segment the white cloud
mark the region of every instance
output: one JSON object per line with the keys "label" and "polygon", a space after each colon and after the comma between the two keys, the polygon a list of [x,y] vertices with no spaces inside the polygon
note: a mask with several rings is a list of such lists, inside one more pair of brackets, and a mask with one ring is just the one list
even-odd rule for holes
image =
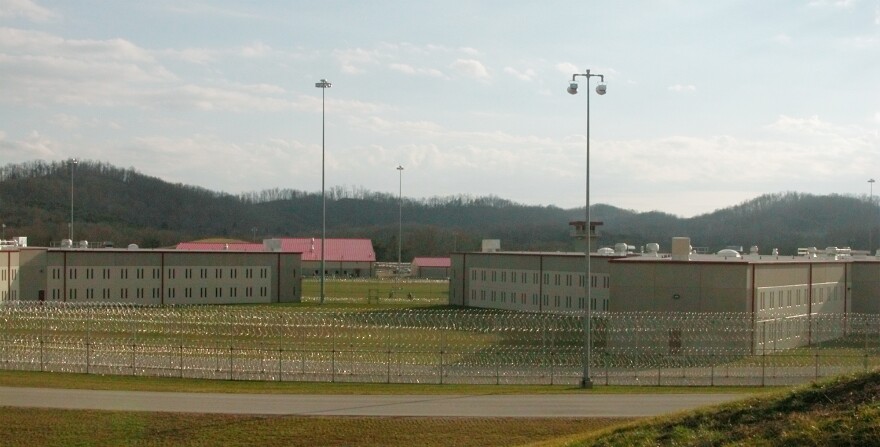
{"label": "white cloud", "polygon": [[786,46],[791,44],[793,40],[788,34],[784,33],[780,33],[773,37],[773,41],[781,45],[786,45]]}
{"label": "white cloud", "polygon": [[692,92],[696,91],[696,87],[693,85],[687,84],[689,85],[676,84],[671,86],[667,87],[667,90],[674,92]]}
{"label": "white cloud", "polygon": [[256,42],[250,45],[241,47],[239,51],[242,56],[249,58],[258,57],[262,57],[267,55],[273,52],[273,49],[269,46],[261,42]]}
{"label": "white cloud", "polygon": [[9,140],[4,132],[0,132],[0,156],[4,161],[4,163],[14,163],[37,160],[50,160],[64,158],[64,154],[59,151],[61,144],[53,139],[46,137],[35,131],[31,131],[23,140]]}
{"label": "white cloud", "polygon": [[556,64],[555,68],[560,72],[570,76],[570,75],[583,72],[576,65],[566,62]]}
{"label": "white cloud", "polygon": [[828,7],[842,9],[847,9],[852,7],[856,4],[856,0],[813,0],[808,3],[809,7],[823,8]]}
{"label": "white cloud", "polygon": [[[254,111],[278,111],[294,107],[293,103],[283,97],[286,93],[283,88],[269,84],[237,84],[214,80],[212,86],[183,81],[163,65],[154,55],[174,55],[207,61],[215,57],[213,52],[203,51],[169,53],[165,51],[151,52],[123,39],[97,40],[76,40],[64,39],[45,33],[5,28],[0,28],[0,81],[4,86],[5,92],[0,101],[26,104],[31,107],[42,105],[59,104],[102,106],[119,106],[189,108],[202,110],[243,112]],[[239,54],[259,54],[270,50],[266,45],[257,44],[243,49]]]}
{"label": "white cloud", "polygon": [[410,65],[401,63],[393,63],[389,64],[389,68],[395,71],[409,75],[421,75],[430,77],[441,78],[446,78],[446,76],[440,71],[436,69],[424,68],[416,68]]}
{"label": "white cloud", "polygon": [[458,59],[451,64],[451,68],[466,76],[478,79],[489,79],[490,76],[485,66],[479,61],[472,59]]}
{"label": "white cloud", "polygon": [[340,64],[343,72],[347,74],[356,74],[361,73],[365,70],[362,67],[369,65],[374,65],[379,63],[384,56],[377,50],[368,50],[361,48],[355,48],[353,49],[335,50],[334,55]]}
{"label": "white cloud", "polygon": [[187,48],[182,50],[172,49],[168,49],[160,51],[159,54],[165,57],[190,63],[195,64],[207,64],[217,61],[221,52],[216,50],[201,48]]}
{"label": "white cloud", "polygon": [[59,15],[55,12],[47,8],[37,5],[33,0],[0,0],[0,19],[9,19],[18,17],[22,17],[28,20],[36,22],[43,22],[52,21],[58,19]]}
{"label": "white cloud", "polygon": [[537,74],[533,69],[526,69],[522,71],[516,69],[512,67],[505,67],[504,72],[520,80],[525,81],[532,81]]}

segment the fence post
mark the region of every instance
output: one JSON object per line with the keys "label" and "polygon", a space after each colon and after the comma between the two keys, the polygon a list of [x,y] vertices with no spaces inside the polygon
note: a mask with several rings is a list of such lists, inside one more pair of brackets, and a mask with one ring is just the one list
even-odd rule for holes
{"label": "fence post", "polygon": [[233,347],[230,343],[229,347],[228,368],[229,372],[228,375],[228,379],[231,380],[233,379]]}
{"label": "fence post", "polygon": [[178,362],[179,377],[182,378],[183,376],[183,347],[182,343],[183,342],[179,343]]}
{"label": "fence post", "polygon": [[278,351],[278,382],[283,381],[282,375],[283,375],[282,367],[283,349],[280,345]]}
{"label": "fence post", "polygon": [[[332,342],[331,353],[331,382],[335,382],[335,374],[336,348],[335,350],[336,344],[336,336],[335,323],[331,323],[331,338]],[[335,317],[333,321],[335,322]]]}
{"label": "fence post", "polygon": [[815,353],[815,374],[814,379],[818,381],[819,373],[819,352],[818,349]]}
{"label": "fence post", "polygon": [[92,317],[91,312],[91,306],[87,306],[87,318],[86,323],[87,327],[86,348],[86,373],[89,374],[90,372],[90,344],[91,322]]}
{"label": "fence post", "polygon": [[762,321],[762,343],[761,366],[761,386],[763,387],[765,386],[766,372],[766,321]]}
{"label": "fence post", "polygon": [[867,318],[865,318],[863,327],[864,353],[864,371],[867,372],[868,370],[868,335],[869,331],[868,322]]}
{"label": "fence post", "polygon": [[444,356],[446,345],[445,327],[440,327],[441,337],[440,354],[440,358],[439,375],[440,373],[439,382],[441,384],[443,384],[444,366]]}
{"label": "fence post", "polygon": [[715,355],[713,352],[712,354],[710,354],[711,371],[710,380],[710,386],[714,386],[714,373],[716,364]]}

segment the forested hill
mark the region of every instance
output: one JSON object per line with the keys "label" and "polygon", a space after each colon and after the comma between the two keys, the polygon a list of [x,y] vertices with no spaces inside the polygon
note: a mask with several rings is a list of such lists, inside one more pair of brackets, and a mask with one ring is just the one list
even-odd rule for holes
{"label": "forested hill", "polygon": [[[74,239],[96,241],[113,241],[118,247],[133,243],[146,247],[172,246],[180,241],[217,237],[247,240],[278,236],[321,237],[321,193],[279,189],[232,195],[162,180],[100,162],[80,161],[73,169]],[[767,195],[733,207],[686,219],[659,212],[640,213],[599,204],[592,208],[592,219],[602,221],[600,245],[624,242],[638,246],[657,241],[667,250],[672,236],[691,236],[693,246],[707,246],[713,251],[728,245],[759,245],[765,253],[774,247],[787,254],[803,246],[837,246],[868,247],[868,222],[877,222],[877,209],[863,198],[788,193]],[[403,199],[403,260],[418,256],[441,256],[455,250],[478,250],[482,238],[501,239],[504,250],[571,251],[568,221],[583,220],[583,209],[567,210],[552,206],[526,206],[496,197],[474,197],[463,195],[443,198]],[[71,166],[66,162],[35,162],[0,167],[0,221],[6,224],[6,236],[26,235],[31,245],[47,245],[67,237],[71,200]],[[372,239],[379,260],[396,260],[399,204],[396,195],[335,187],[327,191],[327,237],[362,237]],[[876,232],[872,240],[880,241]]]}

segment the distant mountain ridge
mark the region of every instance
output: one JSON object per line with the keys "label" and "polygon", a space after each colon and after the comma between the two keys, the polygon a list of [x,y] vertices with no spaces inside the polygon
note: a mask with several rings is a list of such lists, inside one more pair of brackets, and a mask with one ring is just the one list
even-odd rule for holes
{"label": "distant mountain ridge", "polygon": [[[73,169],[74,238],[95,241],[113,241],[119,246],[135,243],[145,247],[172,246],[181,241],[217,237],[253,240],[276,236],[321,237],[321,193],[276,189],[233,195],[182,184],[174,184],[128,169],[92,161],[80,161]],[[605,222],[600,229],[600,246],[609,246],[622,241],[638,247],[656,241],[667,250],[672,236],[690,236],[693,246],[703,246],[715,251],[726,246],[760,246],[763,253],[777,247],[782,254],[792,254],[801,246],[845,246],[867,249],[870,228],[875,247],[880,241],[877,232],[878,208],[863,197],[836,195],[820,196],[791,192],[764,195],[738,205],[687,219],[657,211],[638,212],[601,204],[591,206],[592,219]],[[403,259],[419,256],[444,256],[453,251],[479,250],[481,239],[500,239],[504,250],[571,251],[568,222],[583,219],[583,209],[522,205],[497,197],[474,197],[462,195],[418,200],[403,198]],[[67,237],[70,218],[70,165],[66,162],[36,161],[0,167],[0,221],[6,224],[6,236],[26,235],[32,245],[47,245]],[[399,198],[391,194],[370,192],[362,189],[335,187],[327,191],[327,237],[363,237],[373,239],[378,260],[397,260]]]}

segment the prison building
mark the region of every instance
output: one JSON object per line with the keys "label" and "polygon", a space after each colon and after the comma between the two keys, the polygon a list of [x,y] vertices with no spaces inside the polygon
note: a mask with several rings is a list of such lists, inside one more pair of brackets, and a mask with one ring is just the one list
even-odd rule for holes
{"label": "prison building", "polygon": [[[586,304],[584,283],[586,268],[585,255],[581,253],[535,252],[498,252],[455,253],[451,255],[450,290],[450,304],[473,307],[538,312],[567,312],[584,310]],[[608,262],[612,257],[592,257],[591,262],[591,309],[599,311],[610,311],[610,287],[611,281]]]}
{"label": "prison building", "polygon": [[[591,310],[599,312],[716,313],[744,313],[752,315],[752,329],[757,335],[746,348],[752,350],[785,349],[817,343],[844,335],[845,327],[817,330],[816,325],[822,315],[844,315],[850,313],[880,313],[880,261],[876,257],[851,255],[849,251],[832,248],[822,251],[814,249],[798,256],[762,255],[758,253],[744,254],[731,250],[723,250],[716,254],[694,254],[688,238],[675,238],[672,253],[660,254],[658,244],[650,244],[647,253],[632,253],[630,246],[601,249],[591,255]],[[450,280],[450,303],[465,306],[535,312],[567,312],[584,310],[585,290],[583,281],[586,262],[584,253],[497,252],[453,253]],[[688,328],[671,328],[671,343],[687,347]]]}
{"label": "prison building", "polygon": [[[187,251],[191,250],[202,251],[220,251],[231,250],[255,252],[301,253],[301,276],[308,277],[316,277],[321,275],[321,238],[274,238],[265,240],[261,243],[233,242],[229,243],[215,242],[184,242],[177,245],[176,250]],[[371,239],[360,239],[332,238],[325,241],[324,272],[325,276],[340,278],[361,278],[374,276],[375,270],[376,256]]]}
{"label": "prison building", "polygon": [[148,305],[262,303],[301,302],[301,261],[299,253],[282,253],[235,251],[199,251],[120,249],[38,248],[23,247],[13,250],[18,253],[17,299],[56,302],[87,302],[128,303]]}

